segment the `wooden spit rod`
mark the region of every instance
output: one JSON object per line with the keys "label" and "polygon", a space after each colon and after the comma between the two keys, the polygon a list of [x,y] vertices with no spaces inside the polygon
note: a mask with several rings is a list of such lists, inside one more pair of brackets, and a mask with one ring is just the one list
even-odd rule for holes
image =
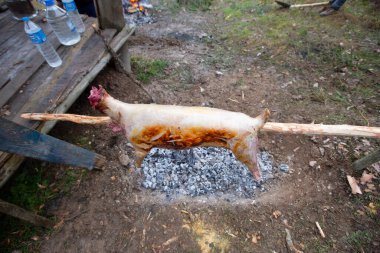
{"label": "wooden spit rod", "polygon": [[[334,125],[312,124],[283,123],[267,122],[260,131],[265,132],[288,134],[317,135],[351,136],[375,138],[380,138],[380,127],[355,126],[349,125]],[[58,120],[61,121],[69,121],[81,124],[104,124],[111,123],[111,118],[106,116],[89,116],[70,114],[58,114],[36,113],[25,113],[20,116],[25,119],[44,121]]]}

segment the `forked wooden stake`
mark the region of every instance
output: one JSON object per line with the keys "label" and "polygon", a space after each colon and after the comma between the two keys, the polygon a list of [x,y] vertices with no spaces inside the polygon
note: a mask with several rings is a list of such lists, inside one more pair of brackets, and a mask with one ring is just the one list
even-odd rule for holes
{"label": "forked wooden stake", "polygon": [[[349,136],[376,138],[380,138],[380,127],[355,126],[349,125],[333,125],[311,124],[283,123],[267,122],[260,131],[267,132],[287,134],[317,135]],[[81,124],[106,124],[112,121],[110,117],[104,116],[87,116],[71,114],[57,114],[35,113],[26,113],[21,115],[22,118],[33,120],[51,121],[49,120],[69,121]]]}

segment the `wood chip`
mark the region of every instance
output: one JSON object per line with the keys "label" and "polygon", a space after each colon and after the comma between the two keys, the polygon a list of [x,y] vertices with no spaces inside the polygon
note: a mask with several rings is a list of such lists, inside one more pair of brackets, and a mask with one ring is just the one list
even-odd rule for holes
{"label": "wood chip", "polygon": [[174,236],[176,237],[173,237],[169,239],[165,242],[161,245],[163,246],[167,246],[171,244],[177,240],[178,240],[178,236]]}
{"label": "wood chip", "polygon": [[347,179],[351,188],[352,192],[352,194],[362,194],[361,190],[357,183],[357,181],[354,177],[347,175]]}
{"label": "wood chip", "polygon": [[287,247],[289,251],[289,252],[296,253],[303,253],[303,252],[295,248],[294,243],[293,245],[292,239],[290,233],[290,232],[286,227],[285,229],[286,235],[286,239]]}
{"label": "wood chip", "polygon": [[278,210],[277,210],[273,212],[272,216],[276,219],[282,215],[282,213]]}
{"label": "wood chip", "polygon": [[228,98],[229,100],[235,102],[236,103],[240,103],[240,102],[234,99],[230,98]]}
{"label": "wood chip", "polygon": [[322,229],[317,221],[315,222],[320,234],[322,237],[323,238],[325,238],[325,235]]}
{"label": "wood chip", "polygon": [[368,173],[365,171],[364,170],[361,179],[360,177],[360,182],[362,185],[366,184],[373,181],[372,180],[372,179],[376,178],[372,173]]}

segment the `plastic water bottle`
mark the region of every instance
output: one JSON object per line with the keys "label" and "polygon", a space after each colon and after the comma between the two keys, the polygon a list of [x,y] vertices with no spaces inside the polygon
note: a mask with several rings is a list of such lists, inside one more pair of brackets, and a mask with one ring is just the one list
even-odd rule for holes
{"label": "plastic water bottle", "polygon": [[62,61],[56,51],[51,44],[47,40],[47,38],[45,34],[41,28],[30,20],[29,17],[24,17],[21,19],[25,22],[24,25],[24,29],[27,34],[32,42],[43,56],[47,62],[51,67],[57,67],[61,65]]}
{"label": "plastic water bottle", "polygon": [[80,41],[80,35],[76,29],[76,28],[72,21],[67,14],[67,12],[61,8],[55,5],[54,0],[45,0],[46,8],[46,18],[48,22],[51,26],[54,32],[61,44],[68,46],[73,45]]}
{"label": "plastic water bottle", "polygon": [[85,31],[85,27],[77,9],[76,5],[74,1],[75,0],[62,0],[62,2],[68,14],[68,15],[73,22],[76,28],[79,33],[83,33]]}

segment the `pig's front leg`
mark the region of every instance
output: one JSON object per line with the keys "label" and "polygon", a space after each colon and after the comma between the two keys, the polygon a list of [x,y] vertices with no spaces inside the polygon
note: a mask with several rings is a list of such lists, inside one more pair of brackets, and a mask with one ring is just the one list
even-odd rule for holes
{"label": "pig's front leg", "polygon": [[147,155],[150,152],[148,151],[140,148],[136,148],[135,146],[135,162],[136,168],[140,168],[144,159]]}

